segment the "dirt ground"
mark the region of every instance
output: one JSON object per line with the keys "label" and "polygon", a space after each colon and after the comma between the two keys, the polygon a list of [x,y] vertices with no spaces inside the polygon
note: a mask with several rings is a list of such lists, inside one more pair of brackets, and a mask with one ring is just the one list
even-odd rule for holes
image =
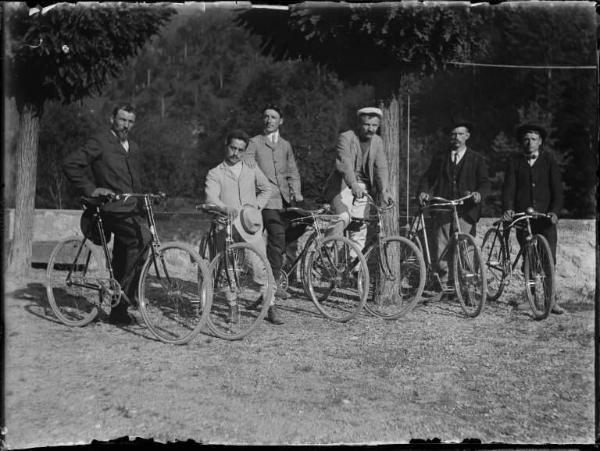
{"label": "dirt ground", "polygon": [[476,438],[486,442],[531,443],[591,443],[594,439],[594,310],[595,232],[593,227],[561,227],[559,234],[558,296],[568,313],[539,322],[532,320],[522,289],[515,280],[498,302],[488,304],[477,319],[464,318],[457,301],[442,301],[431,296],[405,317],[391,323],[363,314],[345,325],[331,322],[322,317],[300,289],[292,288],[293,298],[282,303],[284,326],[263,325],[243,341],[229,342],[203,334],[186,346],[171,346],[155,341],[143,325],[120,328],[99,321],[83,328],[70,328],[57,322],[44,299],[44,270],[38,269],[27,279],[6,281],[5,313],[6,361],[5,398],[8,448],[20,448],[82,443],[125,436],[151,438],[161,442],[191,439],[201,443],[260,444],[403,443],[413,439],[438,439],[447,443]]}

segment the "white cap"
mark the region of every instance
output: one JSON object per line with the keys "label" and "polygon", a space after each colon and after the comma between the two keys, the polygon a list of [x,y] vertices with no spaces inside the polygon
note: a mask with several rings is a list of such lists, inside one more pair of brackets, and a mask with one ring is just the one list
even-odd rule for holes
{"label": "white cap", "polygon": [[380,118],[382,118],[383,114],[381,109],[374,107],[366,107],[359,109],[357,112],[357,116],[360,116],[364,114],[371,115],[376,115]]}

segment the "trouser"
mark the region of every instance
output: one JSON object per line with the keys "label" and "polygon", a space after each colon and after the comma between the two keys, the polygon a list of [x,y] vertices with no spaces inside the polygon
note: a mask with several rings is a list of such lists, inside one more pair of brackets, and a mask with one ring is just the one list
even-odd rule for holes
{"label": "trouser", "polygon": [[[552,224],[550,220],[545,218],[539,218],[530,220],[532,234],[539,234],[545,237],[549,243],[554,263],[556,264],[557,234],[557,228],[555,224]],[[520,246],[522,248],[525,243],[527,234],[527,230],[523,228],[518,228],[516,231],[516,236]]]}
{"label": "trouser", "polygon": [[[446,283],[449,278],[449,267],[453,255],[450,249],[446,249],[454,230],[454,224],[452,212],[441,212],[436,215],[435,221],[434,232],[435,253],[437,264],[437,272],[442,282]],[[468,233],[475,237],[476,229],[475,224],[471,224],[463,218],[458,217],[461,233]]]}
{"label": "trouser", "polygon": [[[144,263],[147,257],[149,249],[148,245],[151,240],[151,234],[143,216],[132,214],[133,215],[110,213],[104,213],[102,216],[104,228],[108,231],[113,233],[114,237],[112,264],[115,278],[119,283],[123,291],[131,301],[133,301],[138,283],[141,270]],[[120,308],[126,308],[126,304],[118,304],[124,306]]]}
{"label": "trouser", "polygon": [[[260,258],[253,252],[249,251],[245,251],[244,258],[249,261],[251,268],[253,282],[257,284],[262,296],[266,293],[268,273],[268,269]],[[236,286],[227,286],[225,289],[225,295],[227,300],[230,305],[236,304],[237,299]],[[265,242],[261,234],[257,239],[248,243],[257,248],[262,255],[266,255],[266,249]],[[214,239],[219,243],[223,243],[226,236],[226,232],[224,228],[217,231]],[[234,227],[232,237],[234,242],[243,242],[244,240]],[[271,306],[275,303],[274,289],[273,293],[269,302]],[[231,273],[228,280],[235,281],[235,274]]]}
{"label": "trouser", "polygon": [[283,261],[283,256],[285,252],[287,243],[290,243],[298,239],[305,231],[307,225],[301,224],[295,224],[291,225],[283,210],[275,209],[263,209],[262,214],[264,226],[267,233],[267,237],[266,254],[272,270],[275,277],[277,277],[282,267]]}
{"label": "trouser", "polygon": [[[347,229],[352,217],[365,218],[369,215],[370,206],[366,198],[359,199],[355,199],[350,188],[346,187],[340,192],[340,201],[347,210],[340,213],[340,217],[341,221],[335,224],[332,229],[334,234],[341,235]],[[348,230],[348,237],[357,244],[361,250],[364,248],[367,236],[367,223],[361,223],[360,227]],[[359,182],[359,185],[366,191],[366,184]]]}

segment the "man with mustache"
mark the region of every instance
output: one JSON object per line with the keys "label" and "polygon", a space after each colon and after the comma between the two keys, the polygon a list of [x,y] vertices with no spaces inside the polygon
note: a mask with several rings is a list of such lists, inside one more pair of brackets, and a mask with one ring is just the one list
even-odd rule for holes
{"label": "man with mustache", "polygon": [[[264,225],[267,232],[267,257],[269,261],[276,280],[282,267],[286,245],[301,236],[304,231],[304,227],[290,227],[289,219],[284,212],[287,207],[303,201],[300,176],[295,159],[291,144],[280,135],[280,127],[283,123],[283,113],[281,108],[272,104],[266,106],[263,110],[263,133],[254,137],[249,141],[246,158],[252,163],[252,158],[272,184],[273,190],[270,198],[262,213]],[[278,286],[276,292],[277,299],[287,299],[290,295],[284,290]],[[273,317],[281,321],[274,306]]]}
{"label": "man with mustache", "polygon": [[[447,129],[449,146],[445,150],[434,155],[428,168],[421,179],[419,189],[419,201],[423,206],[431,196],[442,197],[448,199],[456,199],[472,193],[473,197],[457,208],[461,231],[475,236],[477,223],[481,213],[481,203],[489,193],[490,187],[487,167],[484,157],[467,146],[466,142],[470,137],[474,127],[469,121],[456,121]],[[453,220],[451,211],[439,211],[434,218],[434,243],[436,259],[440,258],[446,246],[453,231]],[[449,278],[448,267],[452,256],[449,251],[444,258],[438,262],[437,272],[444,292],[453,293],[453,288],[448,285]]]}
{"label": "man with mustache", "polygon": [[[339,215],[342,220],[334,227],[334,233],[341,234],[349,225],[352,217],[366,217],[369,205],[363,195],[369,193],[375,198],[378,194],[384,204],[392,200],[389,188],[388,177],[388,167],[381,137],[377,134],[382,116],[381,108],[367,107],[357,110],[357,123],[355,129],[348,130],[340,134],[336,146],[336,155],[335,166],[327,182],[324,196],[327,202],[331,203],[333,212]],[[367,233],[367,227],[364,223],[359,230],[349,231],[349,237],[362,249],[365,245]]]}
{"label": "man with mustache", "polygon": [[[63,164],[64,171],[68,179],[84,196],[93,197],[112,194],[142,192],[142,185],[139,177],[141,157],[138,145],[129,139],[129,133],[135,122],[136,116],[134,106],[124,103],[114,108],[110,121],[110,129],[97,133],[82,147],[66,157]],[[102,218],[105,230],[114,234],[114,242],[112,263],[115,277],[130,300],[134,302],[141,268],[149,250],[148,246],[151,236],[137,199],[131,199],[111,202],[104,205]],[[127,302],[121,302],[110,311],[109,321],[114,324],[127,325],[133,322],[127,311]]]}
{"label": "man with mustache", "polygon": [[[503,202],[504,220],[509,221],[515,211],[523,212],[529,207],[533,207],[535,211],[549,214],[550,218],[539,218],[531,220],[532,233],[542,235],[548,240],[554,261],[556,265],[557,230],[558,216],[563,206],[563,196],[561,176],[556,159],[548,152],[542,150],[542,146],[548,133],[542,126],[535,124],[523,124],[517,128],[517,139],[522,150],[510,160],[506,171],[502,197]],[[516,234],[520,247],[524,244],[526,231],[517,228]],[[560,314],[565,312],[556,299],[551,313]]]}
{"label": "man with mustache", "polygon": [[[233,130],[227,135],[224,152],[224,161],[209,171],[206,177],[205,188],[206,202],[215,204],[226,209],[232,216],[236,216],[234,223],[234,233],[233,237],[236,242],[243,240],[253,243],[263,254],[267,254],[262,232],[263,226],[261,212],[270,200],[273,189],[272,185],[260,169],[254,164],[248,164],[244,157],[249,141],[248,135],[243,130]],[[268,300],[271,304],[268,313],[267,320],[276,325],[283,324],[277,316],[274,298]],[[259,266],[258,262],[252,261],[255,281],[262,285],[266,275],[265,270]],[[235,295],[228,298],[230,305],[230,316],[234,319],[239,316],[239,309],[235,301]],[[250,217],[254,229],[252,233],[244,232],[243,226]]]}

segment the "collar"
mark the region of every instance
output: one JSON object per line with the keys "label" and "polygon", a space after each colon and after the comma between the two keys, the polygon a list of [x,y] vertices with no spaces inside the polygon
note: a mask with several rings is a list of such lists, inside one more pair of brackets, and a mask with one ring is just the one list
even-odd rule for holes
{"label": "collar", "polygon": [[454,158],[455,153],[457,156],[457,160],[460,161],[463,157],[466,152],[467,148],[465,146],[463,149],[459,150],[452,150],[450,156],[451,160],[451,162]]}
{"label": "collar", "polygon": [[127,151],[129,151],[129,145],[128,140],[122,141],[120,141],[114,130],[111,129],[110,131],[113,135],[118,141],[121,146]]}
{"label": "collar", "polygon": [[279,132],[277,129],[275,132],[265,135],[268,142],[273,143],[277,143],[279,139]]}
{"label": "collar", "polygon": [[537,160],[538,157],[539,159],[539,151],[532,154],[524,154],[525,159],[528,161],[533,161]]}

